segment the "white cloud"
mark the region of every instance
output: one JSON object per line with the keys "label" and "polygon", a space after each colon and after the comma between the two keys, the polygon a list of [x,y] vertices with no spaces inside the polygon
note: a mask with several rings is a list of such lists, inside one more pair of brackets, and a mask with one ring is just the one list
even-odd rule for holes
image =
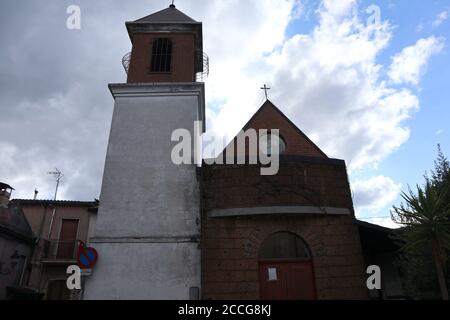
{"label": "white cloud", "polygon": [[448,11],[444,11],[440,13],[439,13],[436,18],[432,23],[433,28],[434,27],[437,27],[441,25],[446,19],[447,21],[448,15]]}
{"label": "white cloud", "polygon": [[[185,0],[176,7],[195,19],[203,22],[204,47],[210,58],[210,77],[206,80],[207,118],[207,136],[234,136],[263,102],[262,84],[266,83],[271,87],[270,98],[278,106],[329,155],[345,159],[352,170],[379,163],[409,139],[409,130],[404,123],[419,107],[419,100],[411,89],[393,86],[381,78],[388,66],[380,65],[376,59],[392,40],[392,29],[387,22],[366,25],[367,15],[359,8],[356,0],[324,0],[315,12],[300,0],[247,0],[207,1]],[[51,194],[55,182],[45,173],[57,166],[67,176],[61,188],[61,198],[90,199],[99,195],[109,126],[113,102],[106,87],[106,83],[125,81],[120,59],[131,45],[122,21],[135,19],[168,6],[162,1],[141,1],[125,7],[104,2],[86,2],[83,6],[84,20],[81,32],[68,32],[62,19],[39,19],[59,10],[56,3],[36,1],[13,10],[4,8],[12,22],[26,15],[37,26],[31,29],[21,25],[17,32],[18,36],[5,33],[4,46],[8,49],[0,52],[0,77],[5,85],[0,88],[0,103],[4,117],[0,122],[0,128],[5,134],[0,139],[7,156],[0,170],[0,179],[16,187],[18,196],[31,197],[35,186],[44,194]],[[316,13],[318,23],[311,31],[287,37],[286,30],[290,22],[301,17],[304,11]],[[64,18],[66,7],[59,5]],[[55,43],[60,43],[59,50],[54,50]],[[420,72],[414,79],[420,82]],[[419,69],[425,66],[428,56]]]}
{"label": "white cloud", "polygon": [[388,72],[390,78],[395,84],[409,83],[417,85],[427,63],[431,56],[440,52],[444,46],[444,40],[441,38],[437,38],[431,35],[431,37],[418,40],[415,45],[404,48],[400,53],[393,57],[391,65]]}
{"label": "white cloud", "polygon": [[[375,24],[365,25],[366,17],[359,18],[357,1],[347,1],[324,1],[317,11],[319,23],[312,31],[306,34],[297,34],[285,40],[282,46],[273,45],[273,53],[264,56],[239,54],[240,64],[236,65],[237,69],[231,65],[227,69],[241,71],[232,75],[224,70],[217,75],[223,80],[210,79],[206,85],[214,87],[215,93],[209,95],[227,101],[218,112],[209,110],[209,128],[213,129],[210,134],[233,136],[261,104],[262,94],[257,90],[262,84],[268,82],[271,87],[270,98],[276,104],[330,156],[342,158],[349,162],[351,170],[377,163],[385,158],[405,142],[409,137],[410,131],[403,124],[419,106],[418,98],[407,88],[392,88],[379,76],[384,66],[377,64],[377,56],[391,43],[392,31],[389,23],[381,21]],[[284,14],[283,20],[289,19],[289,11],[284,11],[279,18]],[[222,53],[232,57],[235,54],[231,51]]]}
{"label": "white cloud", "polygon": [[391,178],[382,175],[373,177],[366,180],[361,180],[353,181],[351,185],[353,192],[354,204],[357,212],[363,209],[367,209],[373,212],[377,212],[389,205],[396,199],[400,192],[402,185],[399,183],[395,183]]}

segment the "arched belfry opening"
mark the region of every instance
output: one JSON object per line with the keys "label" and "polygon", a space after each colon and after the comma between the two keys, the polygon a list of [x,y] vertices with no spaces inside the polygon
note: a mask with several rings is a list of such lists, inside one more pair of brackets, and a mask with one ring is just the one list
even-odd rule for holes
{"label": "arched belfry opening", "polygon": [[302,300],[311,300],[316,299],[315,281],[314,277],[312,255],[308,245],[301,237],[291,232],[282,231],[274,233],[267,237],[261,244],[258,255],[259,265],[259,273],[260,299]]}

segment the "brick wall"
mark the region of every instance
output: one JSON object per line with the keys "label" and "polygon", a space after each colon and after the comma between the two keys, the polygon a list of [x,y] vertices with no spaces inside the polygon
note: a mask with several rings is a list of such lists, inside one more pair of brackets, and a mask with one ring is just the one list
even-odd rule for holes
{"label": "brick wall", "polygon": [[140,33],[133,36],[133,46],[127,81],[129,83],[167,82],[193,82],[195,74],[194,69],[195,56],[194,39],[194,34],[184,33],[173,33],[166,35],[173,41],[171,73],[154,73],[150,72],[151,58],[153,42],[156,38],[165,37],[164,34]]}
{"label": "brick wall", "polygon": [[334,207],[347,208],[352,209],[352,200],[344,161],[325,158],[290,156],[280,155],[280,167],[278,173],[272,176],[261,176],[259,165],[217,165],[203,166],[204,191],[203,196],[206,210],[232,208],[277,205],[296,205]]}
{"label": "brick wall", "polygon": [[[286,144],[286,149],[284,154],[291,155],[321,157],[327,157],[311,140],[275,106],[268,100],[267,100],[243,128],[243,132],[249,129],[259,130],[264,129],[278,129],[280,137],[283,139]],[[235,154],[242,155],[237,148],[236,138],[230,143],[234,144]],[[251,154],[247,145],[246,144],[245,153],[247,155]]]}
{"label": "brick wall", "polygon": [[258,262],[258,252],[263,240],[273,233],[281,231],[293,232],[303,238],[308,244],[312,253],[318,299],[367,299],[367,294],[359,234],[353,215],[276,215],[229,217],[225,218],[208,218],[207,212],[214,209],[284,205],[326,206],[347,208],[354,212],[344,163],[330,159],[292,158],[281,158],[281,165],[279,174],[275,176],[260,176],[258,166],[228,166],[220,165],[204,166],[202,172],[203,211],[202,216],[202,293],[204,299],[259,299]]}

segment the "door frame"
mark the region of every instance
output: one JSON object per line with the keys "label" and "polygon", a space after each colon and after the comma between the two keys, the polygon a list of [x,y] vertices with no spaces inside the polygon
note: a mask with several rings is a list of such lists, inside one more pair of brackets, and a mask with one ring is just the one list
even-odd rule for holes
{"label": "door frame", "polygon": [[[57,241],[56,243],[55,256],[56,258],[58,254],[59,244],[61,240],[61,233],[64,219],[65,220],[76,220],[78,221],[77,226],[77,232],[74,241],[78,240],[79,233],[80,229],[80,224],[81,218],[77,217],[61,217],[59,227],[58,235],[58,239],[55,240]],[[52,239],[50,239],[48,240],[52,241]],[[76,247],[76,244],[75,245]]]}

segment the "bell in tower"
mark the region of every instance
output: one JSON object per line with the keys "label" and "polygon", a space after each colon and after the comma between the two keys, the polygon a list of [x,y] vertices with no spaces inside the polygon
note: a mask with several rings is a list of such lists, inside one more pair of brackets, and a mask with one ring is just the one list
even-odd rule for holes
{"label": "bell in tower", "polygon": [[110,84],[109,88],[115,101],[111,128],[105,164],[96,228],[91,242],[99,254],[97,265],[85,282],[84,299],[188,299],[198,297],[201,289],[200,260],[200,192],[195,163],[178,165],[172,162],[171,154],[174,143],[171,139],[174,130],[187,129],[194,136],[194,121],[202,121],[204,130],[205,101],[204,96],[204,83],[198,81],[198,76],[207,70],[202,48],[202,24],[192,19],[171,5],[166,9],[126,24],[133,50],[124,63],[128,72],[126,83]]}

